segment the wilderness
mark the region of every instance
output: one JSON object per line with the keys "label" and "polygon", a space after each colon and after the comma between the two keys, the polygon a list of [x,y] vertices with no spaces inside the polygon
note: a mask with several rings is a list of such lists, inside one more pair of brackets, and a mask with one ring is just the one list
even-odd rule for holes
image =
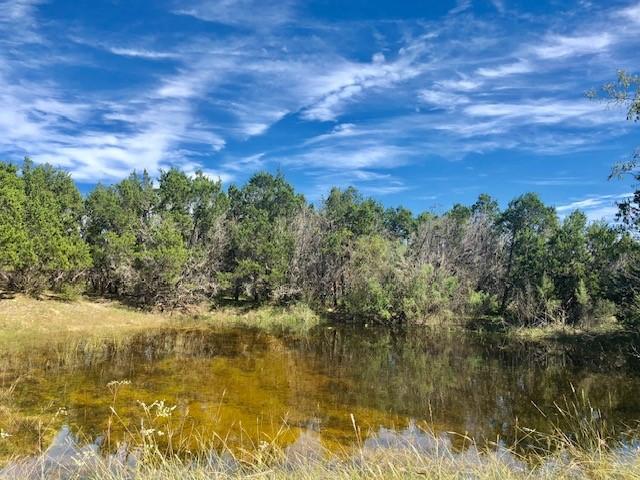
{"label": "wilderness", "polygon": [[0,163],[0,233],[3,294],[0,328],[2,376],[0,446],[4,477],[99,478],[239,478],[249,475],[268,478],[455,478],[464,473],[480,478],[574,478],[575,474],[590,478],[636,478],[638,459],[623,452],[634,440],[640,388],[636,330],[640,324],[640,245],[636,239],[637,209],[633,201],[620,206],[621,225],[590,221],[578,210],[562,219],[534,193],[523,193],[503,209],[486,193],[471,205],[456,205],[442,214],[387,207],[351,188],[332,188],[320,204],[309,204],[280,173],[257,172],[244,185],[227,188],[198,171],[194,176],[171,168],[155,179],[143,172],[82,195],[67,171],[27,159],[20,165]]}
{"label": "wilderness", "polygon": [[320,479],[640,479],[640,156],[636,137],[640,111],[640,77],[637,73],[640,4],[629,2],[541,2],[553,15],[542,15],[536,2],[487,1],[411,2],[340,2],[227,0],[212,6],[206,2],[98,2],[80,9],[62,0],[1,2],[0,61],[0,480]]}
{"label": "wilderness", "polygon": [[69,300],[83,293],[107,297],[146,309],[186,310],[205,302],[213,308],[225,302],[242,302],[251,306],[304,304],[319,314],[361,321],[420,324],[473,318],[479,326],[496,318],[508,325],[595,327],[614,319],[630,328],[640,323],[638,288],[639,245],[631,233],[603,222],[588,223],[585,215],[577,210],[560,221],[554,209],[544,204],[535,193],[527,193],[511,201],[503,212],[489,195],[483,193],[473,205],[456,205],[440,216],[426,211],[417,216],[403,207],[386,208],[371,198],[363,198],[355,188],[332,189],[320,206],[309,205],[280,174],[257,173],[244,185],[223,190],[221,184],[198,172],[191,177],[176,169],[167,170],[155,181],[146,172],[135,173],[113,186],[98,186],[83,199],[68,173],[46,165],[35,165],[27,158],[21,168],[2,163],[2,277],[6,290],[37,296],[47,291]]}

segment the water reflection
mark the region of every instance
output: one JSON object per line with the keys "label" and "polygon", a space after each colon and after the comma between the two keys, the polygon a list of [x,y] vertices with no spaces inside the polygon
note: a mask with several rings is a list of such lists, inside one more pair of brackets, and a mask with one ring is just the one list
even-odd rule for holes
{"label": "water reflection", "polygon": [[[33,352],[28,364],[18,364],[3,371],[3,385],[20,378],[10,397],[0,401],[11,414],[0,417],[0,427],[13,436],[0,444],[0,455],[37,452],[40,442],[57,444],[59,435],[79,434],[83,438],[100,439],[109,431],[109,442],[95,443],[91,446],[117,456],[127,430],[139,430],[142,424],[181,437],[185,448],[197,448],[200,439],[223,435],[227,446],[251,448],[274,439],[294,455],[337,450],[363,445],[369,450],[411,441],[428,451],[434,438],[451,450],[473,455],[470,438],[479,444],[511,445],[517,439],[518,425],[546,431],[554,420],[554,403],[582,389],[607,420],[629,424],[640,419],[640,378],[632,340],[618,339],[612,344],[595,339],[579,343],[557,344],[550,348],[507,342],[502,338],[463,334],[459,331],[428,330],[322,329],[302,339],[243,329],[216,331],[196,329],[172,329],[139,334],[123,344],[78,350],[78,355],[54,366],[46,360],[52,352]],[[159,400],[177,407],[169,419],[146,418],[143,406]],[[115,395],[106,387],[110,381],[129,380]],[[35,435],[36,419],[46,426],[44,440]],[[433,432],[435,437],[421,436],[424,429]],[[464,435],[444,434],[453,431]]]}
{"label": "water reflection", "polygon": [[[76,478],[90,478],[98,472],[113,472],[119,478],[135,478],[138,454],[122,443],[113,454],[103,455],[100,450],[104,438],[99,437],[92,442],[83,444],[72,432],[66,424],[56,434],[47,450],[41,455],[34,455],[9,464],[0,471],[0,479],[17,478],[45,478],[62,480]],[[463,451],[455,451],[450,440],[450,434],[443,433],[436,435],[418,428],[414,422],[405,428],[398,431],[382,427],[367,438],[350,457],[342,460],[356,464],[363,463],[382,451],[394,450],[399,451],[409,450],[434,460],[451,461],[465,468],[477,466],[488,459],[474,445]],[[285,456],[280,465],[284,470],[297,468],[301,465],[315,462],[330,461],[318,431],[310,429],[301,431],[293,443],[284,450]],[[198,457],[198,465],[201,470],[204,464],[213,472],[230,474],[241,470],[242,464],[227,452],[212,451]],[[499,445],[491,459],[514,471],[523,471],[528,467],[508,450]]]}

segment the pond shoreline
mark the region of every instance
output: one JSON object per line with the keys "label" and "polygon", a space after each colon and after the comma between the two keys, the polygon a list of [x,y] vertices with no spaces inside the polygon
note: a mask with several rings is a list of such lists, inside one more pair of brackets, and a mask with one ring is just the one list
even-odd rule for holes
{"label": "pond shoreline", "polygon": [[[110,300],[81,298],[71,303],[49,298],[41,300],[18,295],[0,300],[0,387],[0,465],[19,457],[14,470],[0,470],[0,478],[28,478],[31,471],[57,467],[50,454],[61,431],[76,435],[78,453],[96,449],[85,465],[98,470],[88,476],[110,480],[128,475],[130,465],[106,464],[117,445],[151,449],[135,466],[136,478],[242,478],[246,475],[269,478],[307,478],[453,478],[561,478],[569,467],[574,478],[601,478],[623,469],[629,479],[637,475],[640,463],[632,438],[640,438],[636,424],[639,361],[632,353],[637,341],[623,331],[529,339],[517,332],[473,331],[461,324],[390,327],[352,323],[332,324],[301,307],[246,309],[227,306],[214,310],[172,315],[135,310]],[[206,450],[221,438],[231,443],[218,445],[228,462],[212,464]],[[180,453],[166,451],[168,435],[175,435],[175,445],[182,445]],[[300,446],[304,453],[291,462],[291,452]],[[66,456],[61,467],[79,464]]]}
{"label": "pond shoreline", "polygon": [[639,332],[625,328],[613,320],[603,325],[589,329],[562,325],[552,325],[544,327],[531,327],[513,326],[496,317],[485,317],[481,318],[461,317],[459,321],[441,318],[422,324],[407,324],[393,325],[349,319],[331,311],[317,313],[303,303],[286,306],[225,304],[216,306],[206,305],[195,306],[190,312],[159,312],[137,309],[112,299],[100,297],[83,297],[70,301],[64,301],[53,295],[44,295],[37,299],[23,294],[0,292],[0,343],[8,348],[31,347],[40,340],[50,342],[53,338],[89,334],[93,336],[107,336],[111,338],[149,328],[168,327],[235,327],[240,326],[260,329],[272,333],[288,332],[295,334],[303,334],[320,325],[330,328],[339,326],[417,329],[433,327],[449,329],[460,329],[481,334],[498,335],[515,342],[547,343],[552,342],[566,342],[589,339],[603,339],[640,338]]}

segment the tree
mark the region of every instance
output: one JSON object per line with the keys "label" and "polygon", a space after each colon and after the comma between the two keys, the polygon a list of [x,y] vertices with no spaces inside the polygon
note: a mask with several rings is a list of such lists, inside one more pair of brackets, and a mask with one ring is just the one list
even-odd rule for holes
{"label": "tree", "polygon": [[146,233],[147,238],[136,247],[134,266],[137,272],[136,293],[143,304],[164,308],[171,308],[179,305],[181,299],[178,295],[182,292],[179,285],[184,281],[186,264],[189,257],[189,252],[186,246],[180,229],[171,218],[163,218],[153,222]]}
{"label": "tree", "polygon": [[401,269],[400,263],[402,256],[399,244],[377,235],[359,237],[356,241],[347,266],[347,285],[345,295],[345,310],[353,316],[362,316],[366,318],[382,320],[387,322],[401,314],[401,310],[397,308],[397,297],[398,280],[397,275]]}
{"label": "tree", "polygon": [[504,314],[509,301],[514,293],[520,296],[532,294],[526,293],[543,284],[545,242],[551,231],[556,227],[557,221],[554,208],[545,206],[538,196],[533,193],[527,193],[510,202],[507,208],[499,218],[498,223],[507,236],[508,253],[500,311]]}
{"label": "tree", "polygon": [[[640,75],[633,75],[620,69],[616,82],[611,82],[604,85],[599,92],[592,90],[586,94],[591,98],[597,99],[602,95],[608,100],[623,106],[627,111],[627,120],[635,122],[640,121]],[[613,169],[609,179],[631,177],[635,190],[632,196],[618,203],[619,210],[618,217],[629,230],[640,234],[640,187],[640,147],[634,153],[629,161],[616,164]]]}
{"label": "tree", "polygon": [[289,225],[305,203],[303,196],[296,194],[293,188],[280,173],[274,176],[263,171],[254,175],[241,189],[235,187],[229,188],[231,232],[230,271],[236,299],[244,288],[256,302],[266,299],[279,287],[286,283],[289,261],[293,252],[294,244]]}
{"label": "tree", "polygon": [[587,219],[584,213],[575,210],[565,219],[560,227],[554,231],[549,241],[547,251],[547,266],[548,274],[553,281],[554,295],[561,302],[561,306],[567,314],[571,323],[577,323],[584,319],[589,312],[590,304],[590,292],[587,286],[590,282],[588,277],[590,262],[590,257],[586,232]]}
{"label": "tree", "polygon": [[143,243],[148,240],[158,202],[158,197],[151,178],[146,171],[141,174],[134,172],[116,185],[106,187],[99,185],[91,192],[86,201],[87,218],[85,223],[84,234],[91,248],[94,266],[91,277],[94,289],[103,294],[109,293],[121,296],[134,296],[140,293],[140,272],[136,270],[136,258]]}
{"label": "tree", "polygon": [[0,269],[6,282],[14,272],[20,269],[33,260],[29,255],[27,230],[25,224],[25,218],[26,198],[23,179],[19,176],[17,167],[4,163],[0,163]]}
{"label": "tree", "polygon": [[465,223],[470,220],[472,213],[472,209],[462,204],[456,203],[445,215],[453,219],[456,223],[460,225]]}
{"label": "tree", "polygon": [[498,202],[492,197],[488,194],[484,193],[479,195],[477,201],[472,205],[470,209],[473,216],[484,216],[493,221],[497,219],[500,213]]}
{"label": "tree", "polygon": [[219,182],[210,179],[200,172],[191,177],[175,168],[161,173],[157,190],[146,172],[141,175],[135,173],[112,187],[97,186],[87,199],[87,215],[85,235],[91,246],[94,260],[93,285],[98,291],[130,298],[144,305],[166,308],[183,307],[214,295],[218,288],[218,275],[226,246],[223,219],[229,204]]}
{"label": "tree", "polygon": [[325,259],[324,272],[330,286],[334,307],[338,307],[340,298],[346,293],[346,286],[345,268],[349,261],[357,239],[362,236],[372,235],[380,232],[384,224],[384,209],[380,204],[372,199],[365,199],[353,186],[343,190],[334,187],[325,201],[321,213],[325,220],[327,228],[324,236],[322,250]]}
{"label": "tree", "polygon": [[23,164],[20,178],[14,166],[3,164],[0,170],[3,179],[0,196],[7,209],[0,219],[0,242],[6,243],[6,251],[0,257],[4,266],[10,269],[10,283],[14,288],[31,293],[38,294],[48,287],[58,291],[69,283],[75,283],[90,265],[89,249],[80,235],[80,223],[84,207],[82,198],[75,184],[67,173],[47,165],[34,166],[27,157]]}
{"label": "tree", "polygon": [[411,211],[403,207],[387,208],[384,213],[384,224],[385,228],[390,235],[395,238],[407,241],[415,231],[417,226],[417,223]]}

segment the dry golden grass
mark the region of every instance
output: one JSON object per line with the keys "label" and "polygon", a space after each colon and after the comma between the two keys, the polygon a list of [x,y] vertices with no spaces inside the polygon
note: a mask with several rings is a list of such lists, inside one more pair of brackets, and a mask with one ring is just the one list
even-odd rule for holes
{"label": "dry golden grass", "polygon": [[103,299],[83,298],[67,302],[45,294],[40,300],[20,294],[4,294],[0,293],[0,353],[7,354],[53,344],[95,343],[107,339],[117,343],[137,332],[165,327],[227,327],[240,326],[260,328],[269,331],[287,330],[302,333],[320,323],[320,317],[306,306],[296,305],[285,307],[264,306],[253,309],[230,307],[213,310],[204,305],[190,313],[165,313],[145,311],[128,307],[114,301]]}
{"label": "dry golden grass", "polygon": [[15,295],[6,295],[0,301],[0,343],[4,350],[20,349],[54,341],[63,341],[68,337],[89,336],[104,337],[113,337],[144,329],[161,327],[176,319],[163,314],[138,311],[124,307],[114,301],[81,299],[71,302],[64,302],[46,296],[42,299],[36,299],[20,294]]}

